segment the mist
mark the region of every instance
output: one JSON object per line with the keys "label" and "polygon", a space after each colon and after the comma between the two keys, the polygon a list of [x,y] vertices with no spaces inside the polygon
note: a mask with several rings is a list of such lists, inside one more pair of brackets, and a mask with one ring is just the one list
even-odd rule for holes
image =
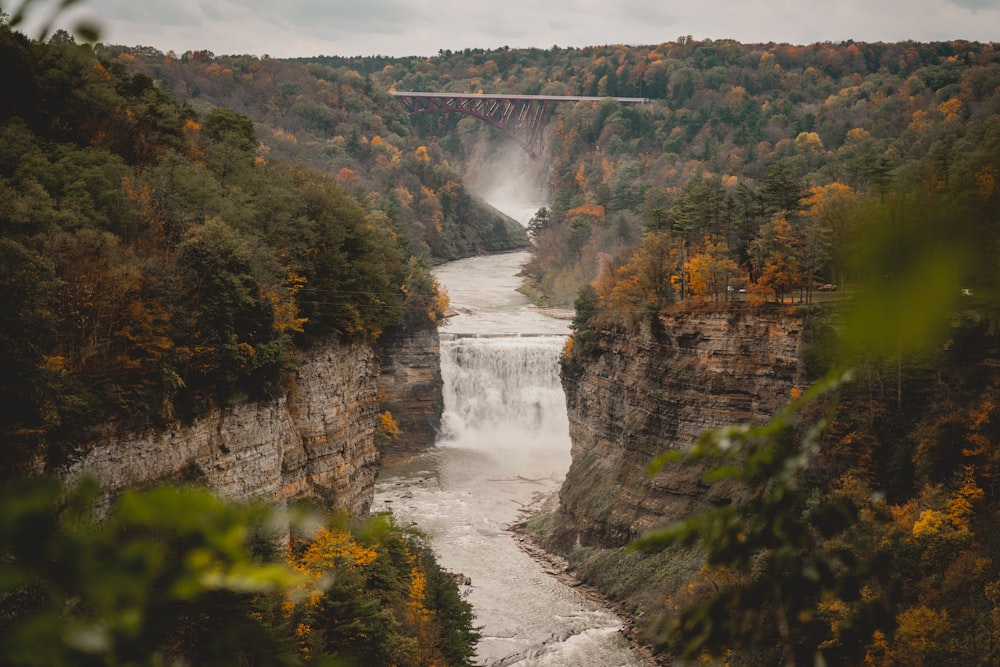
{"label": "mist", "polygon": [[526,226],[538,209],[549,205],[548,178],[550,168],[543,157],[533,158],[522,148],[512,141],[505,141],[499,144],[481,144],[482,149],[476,151],[466,166],[465,181],[471,191],[498,209]]}

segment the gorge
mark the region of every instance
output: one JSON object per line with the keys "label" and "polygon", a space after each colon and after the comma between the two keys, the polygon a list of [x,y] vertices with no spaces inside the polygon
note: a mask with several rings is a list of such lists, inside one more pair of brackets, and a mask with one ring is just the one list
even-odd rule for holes
{"label": "gorge", "polygon": [[[484,628],[479,657],[486,664],[560,665],[590,654],[591,664],[640,664],[640,658],[606,658],[628,655],[616,617],[567,588],[517,546],[508,528],[558,493],[546,546],[575,562],[576,576],[602,586],[594,571],[644,530],[731,499],[725,486],[704,487],[698,469],[672,468],[650,479],[645,468],[657,453],[689,444],[707,427],[770,417],[802,382],[799,349],[803,320],[796,308],[732,305],[677,311],[661,318],[659,330],[606,329],[576,367],[559,368],[568,322],[536,313],[515,290],[524,252],[451,262],[436,269],[458,312],[439,333],[432,328],[396,333],[377,346],[328,344],[304,355],[291,393],[278,401],[239,406],[157,435],[99,443],[65,471],[70,480],[88,471],[97,475],[110,498],[123,487],[165,479],[201,480],[229,499],[264,498],[281,502],[312,496],[359,514],[388,509],[428,534],[443,566],[470,578],[466,590]],[[402,427],[397,439],[380,435],[379,415],[388,410]]]}
{"label": "gorge", "polygon": [[442,329],[441,356],[445,411],[438,446],[407,462],[386,466],[377,485],[375,508],[387,509],[427,534],[442,565],[458,574],[482,632],[476,655],[480,665],[550,665],[603,666],[644,664],[622,635],[623,620],[553,576],[558,571],[537,561],[520,548],[509,526],[556,492],[569,464],[569,442],[564,395],[558,379],[558,362],[566,340],[567,322],[537,313],[515,289],[525,252],[463,260],[438,267],[436,274],[449,291],[457,313]]}

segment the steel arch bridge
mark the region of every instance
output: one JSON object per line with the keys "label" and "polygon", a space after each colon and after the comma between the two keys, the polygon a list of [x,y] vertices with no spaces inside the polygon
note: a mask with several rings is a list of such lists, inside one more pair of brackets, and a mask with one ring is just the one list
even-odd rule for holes
{"label": "steel arch bridge", "polygon": [[431,112],[457,112],[475,117],[499,129],[512,138],[534,158],[541,152],[544,131],[552,105],[563,102],[598,102],[608,99],[612,99],[623,105],[639,105],[650,101],[645,98],[523,95],[488,94],[471,94],[392,91],[390,94],[396,97],[410,116]]}

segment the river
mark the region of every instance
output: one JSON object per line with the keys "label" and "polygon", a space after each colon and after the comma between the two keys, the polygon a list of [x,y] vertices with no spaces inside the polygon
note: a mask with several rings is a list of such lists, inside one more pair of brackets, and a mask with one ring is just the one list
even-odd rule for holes
{"label": "river", "polygon": [[521,549],[508,527],[541,501],[557,492],[571,461],[564,394],[558,378],[558,360],[568,334],[568,321],[547,316],[532,308],[526,298],[515,291],[527,252],[457,260],[434,271],[457,312],[442,329],[441,351],[445,409],[441,434],[435,448],[405,463],[384,467],[376,487],[375,510],[391,510],[402,524],[414,524],[427,535],[443,568],[469,577],[471,584],[461,587],[472,605],[482,634],[477,653],[479,664],[491,666],[625,667],[645,664],[622,632],[623,620],[556,578]]}

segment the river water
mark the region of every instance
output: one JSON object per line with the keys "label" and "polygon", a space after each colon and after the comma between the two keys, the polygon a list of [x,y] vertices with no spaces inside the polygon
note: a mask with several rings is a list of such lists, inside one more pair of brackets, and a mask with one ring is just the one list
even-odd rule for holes
{"label": "river water", "polygon": [[482,635],[477,654],[479,664],[492,666],[625,667],[645,664],[622,632],[622,620],[546,572],[544,566],[523,552],[507,527],[559,488],[571,461],[564,395],[558,377],[558,360],[568,334],[568,321],[547,316],[532,308],[526,298],[515,291],[527,253],[522,252],[461,260],[441,266],[435,272],[457,312],[442,329],[441,357],[445,408],[441,435],[434,448],[408,462],[384,467],[376,487],[374,510],[391,510],[402,524],[414,524],[428,536],[442,566],[472,580],[463,590],[474,609]]}

